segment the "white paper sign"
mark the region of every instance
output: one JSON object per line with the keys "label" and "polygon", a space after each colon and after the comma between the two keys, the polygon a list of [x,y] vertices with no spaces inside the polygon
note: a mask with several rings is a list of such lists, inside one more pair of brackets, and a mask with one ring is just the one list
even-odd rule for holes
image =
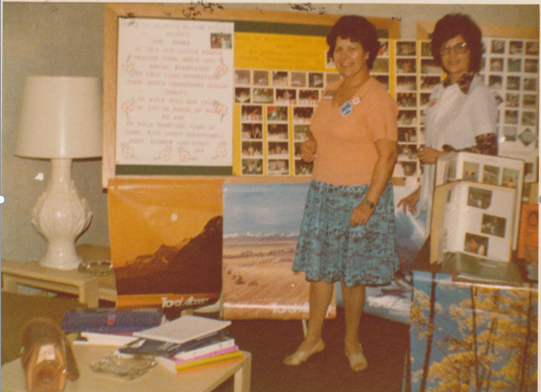
{"label": "white paper sign", "polygon": [[120,18],[119,23],[119,40],[117,82],[117,114],[116,165],[215,166],[232,166],[233,100],[233,53],[234,23],[206,22],[164,19]]}

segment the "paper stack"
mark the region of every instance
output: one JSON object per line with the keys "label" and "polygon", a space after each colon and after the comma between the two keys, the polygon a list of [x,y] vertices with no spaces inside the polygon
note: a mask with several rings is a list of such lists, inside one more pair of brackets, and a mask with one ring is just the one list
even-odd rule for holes
{"label": "paper stack", "polygon": [[235,342],[226,329],[232,322],[196,316],[187,315],[157,327],[134,333],[139,339],[118,349],[119,353],[153,355],[160,364],[170,371],[175,373],[203,367],[242,359],[242,354]]}

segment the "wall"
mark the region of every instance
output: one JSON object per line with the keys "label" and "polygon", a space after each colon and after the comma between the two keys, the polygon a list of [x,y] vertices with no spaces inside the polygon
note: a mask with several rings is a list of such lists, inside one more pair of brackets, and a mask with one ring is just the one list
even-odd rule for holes
{"label": "wall", "polygon": [[[31,211],[41,193],[45,190],[50,174],[50,162],[16,157],[14,155],[19,109],[24,78],[31,75],[45,75],[102,76],[103,60],[103,20],[105,5],[98,3],[3,3],[2,131],[1,192],[7,199],[1,209],[1,246],[2,258],[17,260],[37,259],[45,252],[46,242],[30,224]],[[359,14],[367,16],[401,18],[401,38],[415,39],[417,21],[436,21],[445,14],[453,12],[467,13],[480,24],[539,27],[539,7],[535,5],[492,6],[488,5],[457,5],[343,4],[302,3],[305,10],[316,17],[319,12],[335,14]],[[101,186],[101,160],[75,162],[73,166],[73,179],[81,197],[86,198],[95,216],[87,232],[77,242],[109,245],[107,218],[107,197]],[[268,4],[222,3],[227,8],[255,8],[267,10],[293,11],[291,3]],[[39,172],[44,174],[44,181],[35,180]]]}

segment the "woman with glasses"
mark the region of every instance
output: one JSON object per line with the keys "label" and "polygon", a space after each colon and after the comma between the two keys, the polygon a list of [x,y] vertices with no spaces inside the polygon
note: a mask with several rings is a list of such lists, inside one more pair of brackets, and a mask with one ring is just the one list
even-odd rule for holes
{"label": "woman with glasses", "polygon": [[[448,14],[437,22],[432,36],[431,49],[436,64],[441,65],[448,77],[434,88],[425,111],[425,147],[418,152],[418,156],[424,168],[419,188],[398,203],[406,214],[408,210],[413,214],[419,214],[423,211],[427,211],[427,230],[430,224],[435,165],[437,158],[450,151],[465,151],[491,155],[497,155],[497,143],[496,130],[497,112],[495,98],[477,75],[480,70],[483,49],[481,29],[465,14]],[[426,245],[421,252],[426,255]]]}

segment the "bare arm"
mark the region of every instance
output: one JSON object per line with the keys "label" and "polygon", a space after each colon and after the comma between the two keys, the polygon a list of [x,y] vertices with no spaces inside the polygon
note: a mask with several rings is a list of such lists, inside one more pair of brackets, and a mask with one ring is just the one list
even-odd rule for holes
{"label": "bare arm", "polygon": [[[386,139],[380,139],[374,142],[378,153],[378,159],[375,165],[370,185],[365,197],[365,199],[375,204],[377,204],[389,180],[392,175],[397,156],[397,142]],[[365,224],[372,215],[373,210],[363,201],[353,210],[350,219],[350,223],[351,227],[361,224]]]}

